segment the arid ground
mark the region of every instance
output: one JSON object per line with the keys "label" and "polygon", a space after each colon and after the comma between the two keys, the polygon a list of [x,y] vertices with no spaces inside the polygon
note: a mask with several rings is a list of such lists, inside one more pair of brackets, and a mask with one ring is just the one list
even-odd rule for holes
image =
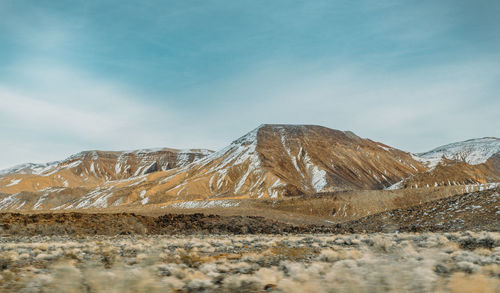
{"label": "arid ground", "polygon": [[453,233],[403,233],[288,235],[240,235],[142,236],[136,235],[114,236],[41,236],[29,237],[19,236],[3,237],[0,242],[0,292],[223,292],[498,292],[500,288],[500,234],[492,232],[457,232]]}
{"label": "arid ground", "polygon": [[[355,198],[349,193],[323,194],[311,198],[307,196],[272,202],[244,202],[239,206],[218,207],[202,206],[188,209],[112,210],[14,212],[0,213],[0,292],[500,292],[500,254],[499,187],[490,190],[454,195],[436,191],[439,200],[421,200],[418,193],[410,193],[416,202],[409,206],[390,208],[399,204],[399,193],[379,192],[381,200],[374,202],[372,192],[357,193]],[[362,206],[369,206],[368,215],[363,216]],[[372,198],[373,205],[368,205],[364,198]]]}

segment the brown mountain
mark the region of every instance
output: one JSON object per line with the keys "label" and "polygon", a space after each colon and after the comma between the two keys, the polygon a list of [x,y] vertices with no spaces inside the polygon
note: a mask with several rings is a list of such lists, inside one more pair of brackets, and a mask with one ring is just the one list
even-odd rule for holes
{"label": "brown mountain", "polygon": [[[187,155],[169,150],[124,153],[104,152],[83,153],[34,174],[7,174],[0,180],[0,192],[11,194],[21,192],[25,198],[33,197],[38,200],[24,200],[23,207],[30,208],[82,208],[90,206],[106,207],[112,205],[145,204],[164,204],[179,201],[213,198],[270,198],[330,191],[360,189],[381,189],[426,169],[421,163],[413,159],[409,154],[380,143],[361,138],[350,132],[345,132],[312,125],[263,125],[231,143],[228,147],[197,160],[204,152],[192,152]],[[8,206],[21,205],[20,200],[12,200]],[[178,167],[164,172],[169,167]]]}
{"label": "brown mountain", "polygon": [[235,141],[227,147],[187,166],[166,172],[156,173],[136,181],[116,182],[108,185],[115,195],[128,196],[124,203],[145,202],[149,204],[163,204],[178,201],[223,198],[276,198],[286,196],[341,190],[364,189],[382,189],[413,174],[427,170],[420,163],[412,158],[409,154],[380,143],[361,138],[350,132],[345,132],[318,126],[276,125],[263,125]]}
{"label": "brown mountain", "polygon": [[62,161],[40,164],[25,164],[0,172],[0,192],[9,193],[15,193],[23,191],[36,192],[47,188],[96,187],[112,180],[125,179],[158,171],[164,171],[184,166],[213,152],[206,150],[182,150],[163,148],[161,149],[150,149],[130,151],[87,151],[76,154]]}
{"label": "brown mountain", "polygon": [[[360,138],[350,131],[341,131],[313,125],[262,125],[233,142],[225,148],[214,153],[201,150],[182,151],[167,149],[127,152],[84,152],[60,162],[43,165],[31,165],[14,168],[0,176],[0,209],[68,209],[148,206],[154,208],[170,206],[191,207],[210,207],[238,205],[238,199],[285,199],[291,196],[352,190],[379,190],[389,188],[419,187],[478,183],[499,181],[494,175],[499,166],[499,157],[495,154],[496,140],[489,138],[439,148],[424,154],[413,155],[372,140]],[[454,184],[440,184],[450,179]]]}
{"label": "brown mountain", "polygon": [[474,139],[445,145],[425,153],[414,155],[414,158],[421,162],[429,168],[428,172],[423,172],[409,177],[393,186],[399,188],[415,188],[445,186],[461,185],[482,184],[496,182],[500,182],[500,138],[487,137],[486,138]]}

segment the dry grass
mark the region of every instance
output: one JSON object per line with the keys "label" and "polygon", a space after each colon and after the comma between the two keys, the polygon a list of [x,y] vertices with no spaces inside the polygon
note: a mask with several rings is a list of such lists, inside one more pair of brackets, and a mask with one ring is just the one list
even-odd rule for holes
{"label": "dry grass", "polygon": [[0,292],[242,292],[494,292],[500,292],[500,234],[489,232],[461,232],[457,233],[312,235],[270,236],[266,235],[234,236],[181,236],[57,237],[23,237],[1,238],[0,243]]}
{"label": "dry grass", "polygon": [[300,261],[305,259],[309,256],[318,254],[319,252],[310,247],[291,247],[286,245],[282,242],[281,242],[270,249],[269,252],[271,256],[275,256],[281,258],[279,259],[284,259],[296,261]]}

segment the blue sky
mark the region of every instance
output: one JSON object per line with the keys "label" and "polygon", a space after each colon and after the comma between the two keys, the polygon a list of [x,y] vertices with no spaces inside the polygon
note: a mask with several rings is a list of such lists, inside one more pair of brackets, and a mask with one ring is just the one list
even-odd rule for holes
{"label": "blue sky", "polygon": [[409,151],[424,151],[449,142],[484,136],[500,136],[500,1],[214,1],[42,1],[0,0],[0,169],[24,162],[42,162],[60,159],[82,150],[94,149],[115,150],[151,147],[204,148],[218,149],[262,123],[317,124],[341,130],[351,130],[360,135]]}

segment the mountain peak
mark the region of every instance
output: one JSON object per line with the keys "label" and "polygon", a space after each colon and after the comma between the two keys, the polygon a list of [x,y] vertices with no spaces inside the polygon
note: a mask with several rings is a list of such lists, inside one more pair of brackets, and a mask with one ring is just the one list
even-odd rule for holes
{"label": "mountain peak", "polygon": [[194,185],[190,180],[184,179],[181,183],[172,181],[163,186],[166,192],[176,196],[191,194],[202,194],[209,196],[234,195],[256,197],[269,197],[330,191],[339,189],[382,188],[422,170],[422,166],[405,153],[370,140],[360,138],[351,131],[340,131],[316,125],[272,124],[262,124],[233,142],[225,148],[179,171],[182,176],[170,174],[168,178],[197,178]]}
{"label": "mountain peak", "polygon": [[339,141],[345,140],[348,141],[354,141],[358,142],[362,139],[351,131],[343,131],[332,129],[318,125],[296,124],[261,124],[256,128],[232,142],[231,145],[248,145],[260,143],[273,136],[278,135],[280,136],[282,141],[290,139],[297,139],[317,137],[327,137],[334,138]]}
{"label": "mountain peak", "polygon": [[262,124],[257,128],[260,129],[301,129],[313,127],[324,127],[322,126],[317,125],[299,124]]}

